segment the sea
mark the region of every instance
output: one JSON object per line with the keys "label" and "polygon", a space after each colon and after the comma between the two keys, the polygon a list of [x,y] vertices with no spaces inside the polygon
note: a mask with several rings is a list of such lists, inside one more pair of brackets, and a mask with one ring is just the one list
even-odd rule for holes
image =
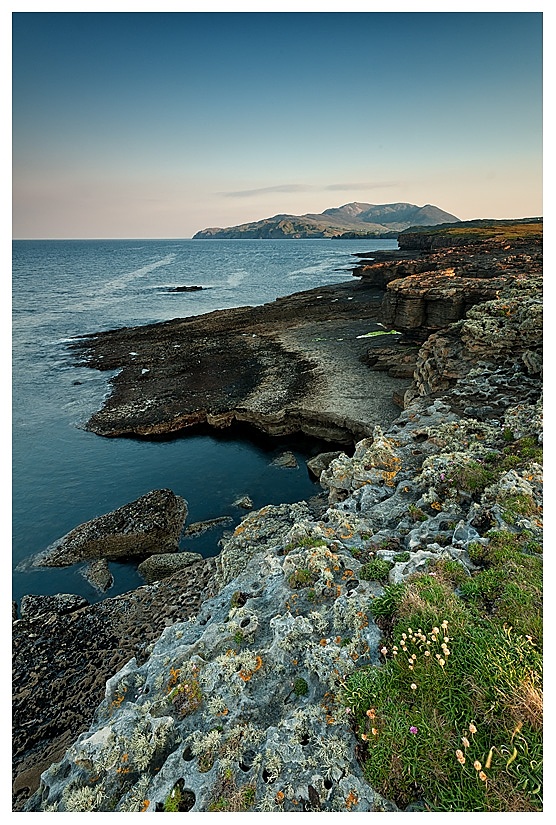
{"label": "sea", "polygon": [[[163,439],[103,438],[84,429],[87,421],[110,391],[109,380],[112,375],[79,365],[68,344],[83,335],[111,329],[151,323],[245,305],[260,305],[291,293],[351,279],[357,253],[397,248],[397,240],[161,240],[18,240],[13,242],[12,361],[12,598],[18,603],[25,594],[77,593],[92,603],[145,584],[131,563],[110,563],[115,583],[104,595],[95,590],[83,577],[83,564],[65,568],[31,568],[28,560],[78,525],[121,506],[154,489],[169,488],[188,502],[188,524],[224,516],[232,518],[230,524],[181,541],[181,549],[212,556],[219,552],[222,529],[233,529],[247,512],[233,503],[244,494],[251,497],[254,507],[304,500],[322,491],[305,466],[307,459],[331,446],[300,435],[274,439],[252,430],[197,431]],[[272,462],[286,450],[292,450],[298,461],[298,468],[282,468]],[[196,285],[204,289],[191,292],[171,292],[175,286]]]}

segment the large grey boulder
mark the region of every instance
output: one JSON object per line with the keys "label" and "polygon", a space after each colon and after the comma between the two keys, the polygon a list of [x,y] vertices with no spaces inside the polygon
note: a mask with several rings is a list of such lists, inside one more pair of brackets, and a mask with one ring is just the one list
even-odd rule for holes
{"label": "large grey boulder", "polygon": [[118,509],[79,525],[47,548],[45,552],[33,560],[33,566],[67,566],[78,562],[104,558],[114,560],[177,550],[179,540],[187,515],[187,502],[167,489],[152,491]]}

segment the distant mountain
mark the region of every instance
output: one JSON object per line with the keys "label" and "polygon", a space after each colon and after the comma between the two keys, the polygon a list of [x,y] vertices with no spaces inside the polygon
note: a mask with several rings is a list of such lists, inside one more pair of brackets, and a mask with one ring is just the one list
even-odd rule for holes
{"label": "distant mountain", "polygon": [[336,208],[331,208],[317,214],[306,214],[301,216],[282,214],[257,221],[226,228],[207,228],[196,233],[193,239],[208,238],[248,239],[281,238],[325,238],[396,237],[398,233],[412,226],[433,226],[443,223],[459,222],[458,218],[430,204],[421,207],[407,203],[399,203],[375,205],[366,203],[352,202]]}

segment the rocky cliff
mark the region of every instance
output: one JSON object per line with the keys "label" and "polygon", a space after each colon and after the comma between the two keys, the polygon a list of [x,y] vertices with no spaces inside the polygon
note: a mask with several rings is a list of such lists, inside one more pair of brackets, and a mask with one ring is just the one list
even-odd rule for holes
{"label": "rocky cliff", "polygon": [[[497,296],[476,294],[474,307],[459,303],[461,317],[437,328],[415,352],[416,367],[403,410],[391,424],[375,428],[357,444],[352,456],[342,453],[326,462],[319,478],[328,495],[327,507],[316,512],[303,503],[266,507],[245,517],[216,557],[201,609],[173,613],[169,625],[108,679],[104,696],[89,725],[42,776],[38,790],[27,804],[27,811],[173,811],[344,812],[455,809],[429,785],[437,769],[452,777],[443,787],[461,787],[466,748],[471,748],[490,712],[493,738],[507,723],[514,753],[492,740],[469,771],[469,786],[489,810],[535,809],[538,789],[522,744],[538,724],[535,681],[520,700],[515,689],[496,717],[514,656],[509,637],[517,639],[516,665],[534,678],[529,650],[542,644],[535,618],[541,600],[537,585],[542,531],[542,385],[540,251],[534,243],[528,248],[529,266],[509,243],[501,259],[493,252],[491,275],[481,280],[499,279]],[[467,737],[447,722],[451,699],[441,692],[443,708],[420,706],[420,678],[415,655],[408,660],[406,727],[388,727],[387,695],[370,691],[370,673],[396,672],[396,655],[414,638],[436,642],[441,619],[431,607],[440,592],[454,629],[443,621],[444,643],[432,663],[440,675],[439,689],[455,691],[461,714],[472,696],[476,713],[484,698],[485,717],[465,719]],[[471,680],[471,661],[487,654],[474,647],[498,619],[504,664],[488,671],[491,686]],[[424,282],[409,281],[417,302],[431,300],[431,272],[438,272],[437,291],[448,290],[441,260],[423,271]],[[421,616],[419,631],[406,626],[399,647],[392,646],[390,618],[403,599],[404,616]],[[430,742],[444,739],[442,761],[432,772],[427,762],[430,745],[420,743],[428,725],[436,731]],[[527,765],[527,783],[522,795],[533,808],[515,808],[519,774],[512,780],[511,765]],[[466,661],[465,691],[460,695],[461,678],[449,676],[459,655]],[[381,741],[389,742],[384,780],[378,781]],[[523,607],[507,623],[509,593]],[[466,615],[481,631],[463,638]],[[508,545],[508,561],[499,573],[501,547]],[[418,779],[406,782],[399,758]],[[60,622],[60,607],[49,614],[52,625]],[[35,632],[45,624],[44,614],[34,619]],[[496,752],[501,752],[500,774],[495,774]],[[486,274],[488,259],[479,257],[478,264]],[[506,270],[515,253],[515,269]],[[369,393],[375,373],[369,371]]]}

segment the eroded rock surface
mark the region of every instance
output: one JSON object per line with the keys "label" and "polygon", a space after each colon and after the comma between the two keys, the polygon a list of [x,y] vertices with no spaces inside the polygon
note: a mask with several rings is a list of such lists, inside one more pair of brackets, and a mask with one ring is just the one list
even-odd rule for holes
{"label": "eroded rock surface", "polygon": [[157,552],[177,550],[187,513],[187,503],[169,490],[155,490],[114,511],[79,525],[36,557],[32,563],[37,566],[67,566],[81,561],[95,559],[119,559],[145,556]]}
{"label": "eroded rock surface", "polygon": [[[532,459],[523,469],[502,472],[494,482],[470,495],[462,472],[501,452],[512,426],[538,440],[540,404],[507,410],[503,420],[495,423],[460,418],[445,401],[417,401],[384,433],[377,427],[373,436],[359,443],[353,459],[341,454],[323,473],[322,482],[328,487],[330,507],[318,518],[303,504],[269,506],[246,516],[225,544],[217,561],[214,597],[205,601],[196,619],[167,627],[143,662],[132,659],[107,682],[105,698],[97,710],[93,724],[42,777],[41,786],[27,810],[60,811],[162,811],[177,794],[187,811],[248,810],[263,812],[396,810],[366,783],[360,769],[348,711],[340,699],[343,680],[355,668],[380,662],[380,631],[369,613],[369,602],[384,589],[365,575],[365,561],[378,558],[390,565],[389,582],[398,582],[417,572],[426,574],[440,558],[457,562],[469,576],[474,568],[467,551],[470,542],[488,542],[489,527],[541,536],[541,467]],[[517,491],[535,503],[528,515],[512,514],[510,505]]]}
{"label": "eroded rock surface", "polygon": [[165,627],[196,614],[207,594],[214,570],[214,560],[206,559],[188,568],[187,576],[178,573],[157,583],[90,605],[82,598],[67,593],[52,597],[26,596],[21,601],[21,617],[13,622],[13,810],[19,810],[39,785],[40,774],[61,757],[76,735],[88,728],[96,707],[103,699],[106,681],[132,657],[137,661],[145,661],[151,643],[156,640]]}
{"label": "eroded rock surface", "polygon": [[[321,468],[321,483],[328,492],[328,506],[300,503],[266,507],[248,514],[223,544],[211,571],[210,588],[201,608],[167,617],[168,627],[149,648],[141,647],[109,663],[105,696],[92,719],[92,694],[88,715],[81,705],[81,736],[58,735],[56,763],[43,772],[40,786],[26,807],[30,811],[157,811],[174,804],[182,811],[241,810],[265,812],[395,810],[366,784],[359,767],[359,751],[341,695],[343,679],[357,666],[380,663],[380,633],[371,616],[368,603],[383,592],[383,583],[368,578],[366,562],[386,562],[389,584],[432,570],[442,558],[459,564],[466,576],[473,573],[469,544],[488,544],[490,529],[526,534],[532,553],[542,538],[542,473],[537,448],[542,439],[542,365],[538,258],[532,255],[530,272],[511,273],[499,296],[468,309],[465,317],[431,335],[416,355],[416,372],[402,411],[390,425],[368,427],[351,458],[342,452]],[[31,767],[35,784],[39,767],[54,756],[35,743],[47,741],[49,730],[33,731],[45,697],[44,681],[62,664],[54,638],[68,639],[53,627],[44,636],[43,622],[69,622],[71,617],[48,613],[17,623],[21,679],[16,714],[21,754],[31,729],[35,744],[16,765],[16,789],[34,788],[25,767]],[[302,343],[309,358],[309,326],[281,330],[293,353]],[[509,443],[528,438],[525,458],[507,452]],[[65,719],[67,700],[60,699],[51,720]],[[170,581],[179,581],[180,574],[159,583],[162,606]],[[112,649],[120,651],[122,629],[114,626]],[[359,394],[374,392],[374,375],[367,379]],[[346,345],[339,360],[346,364],[355,351]],[[73,671],[60,677],[59,689],[70,684]],[[332,334],[319,351],[332,352]],[[32,684],[29,692],[28,662],[33,662]],[[93,608],[81,608],[75,614],[89,615]],[[101,604],[93,612],[102,623]]]}
{"label": "eroded rock surface", "polygon": [[404,392],[408,382],[379,374],[374,377],[374,392],[370,394],[361,387],[369,378],[368,369],[358,360],[368,347],[358,336],[376,328],[382,293],[364,283],[346,283],[298,293],[262,306],[230,309],[148,326],[111,331],[82,339],[73,346],[85,364],[100,370],[121,370],[111,381],[112,391],[103,408],[88,421],[88,429],[105,436],[150,435],[175,432],[203,423],[220,428],[230,426],[234,421],[246,422],[274,436],[300,432],[345,444],[369,434],[377,421],[386,426],[399,412],[392,400],[393,391]]}

